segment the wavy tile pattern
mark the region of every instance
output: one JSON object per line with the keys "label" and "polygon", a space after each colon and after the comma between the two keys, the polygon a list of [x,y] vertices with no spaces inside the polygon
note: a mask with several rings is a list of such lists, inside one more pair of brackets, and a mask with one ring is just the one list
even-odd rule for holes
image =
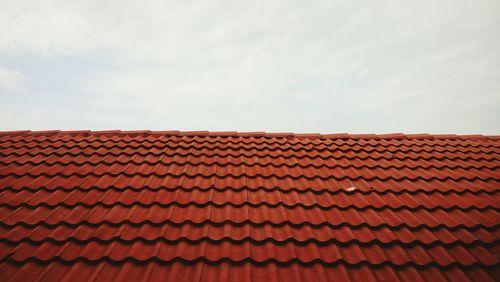
{"label": "wavy tile pattern", "polygon": [[377,135],[209,132],[147,131],[19,131],[0,133],[0,281],[166,281],[493,281],[500,281],[500,138],[496,136],[464,135]]}

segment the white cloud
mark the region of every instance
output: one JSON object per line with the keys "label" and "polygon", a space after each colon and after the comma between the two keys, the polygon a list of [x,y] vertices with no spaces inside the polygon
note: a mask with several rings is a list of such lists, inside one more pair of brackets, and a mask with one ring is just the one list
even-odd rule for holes
{"label": "white cloud", "polygon": [[[87,66],[89,72],[74,78],[73,90],[87,108],[83,118],[73,122],[88,125],[104,123],[111,127],[166,128],[165,120],[173,121],[170,128],[252,130],[331,131],[368,132],[399,131],[468,132],[499,132],[500,114],[493,105],[500,105],[500,28],[500,2],[483,0],[473,1],[316,1],[312,2],[290,1],[245,2],[229,1],[19,1],[4,1],[0,10],[0,57],[30,56],[55,58],[92,58],[106,53],[109,65]],[[56,82],[44,92],[58,91]],[[76,64],[69,67],[76,70],[80,65]],[[44,127],[50,127],[50,118]]]}
{"label": "white cloud", "polygon": [[0,66],[0,91],[2,88],[5,90],[15,91],[18,92],[22,91],[23,87],[24,76],[19,72],[12,70],[10,70],[4,67]]}

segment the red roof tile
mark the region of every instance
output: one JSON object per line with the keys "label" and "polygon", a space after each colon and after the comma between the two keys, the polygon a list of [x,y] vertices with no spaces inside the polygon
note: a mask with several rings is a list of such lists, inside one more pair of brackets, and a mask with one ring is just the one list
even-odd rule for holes
{"label": "red roof tile", "polygon": [[469,135],[341,134],[296,134],[292,133],[179,131],[17,131],[0,133],[0,281],[89,281],[227,281],[394,281],[496,281],[500,280],[500,139],[496,136]]}

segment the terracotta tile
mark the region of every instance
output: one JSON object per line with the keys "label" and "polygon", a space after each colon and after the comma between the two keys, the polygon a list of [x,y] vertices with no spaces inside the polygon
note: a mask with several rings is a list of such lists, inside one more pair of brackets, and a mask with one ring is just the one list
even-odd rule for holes
{"label": "terracotta tile", "polygon": [[90,132],[43,131],[0,133],[0,281],[42,281],[159,281],[263,281],[379,281],[383,280],[426,281],[464,280],[495,281],[500,275],[492,270],[498,265],[499,212],[498,175],[500,145],[498,137],[442,135],[348,135],[239,133],[120,131]]}
{"label": "terracotta tile", "polygon": [[234,282],[239,281],[246,282],[250,282],[252,278],[251,267],[250,263],[240,264],[232,264],[227,262],[223,262],[219,264],[203,264],[203,271],[201,277],[201,281],[205,281],[209,282],[214,281],[227,281]]}

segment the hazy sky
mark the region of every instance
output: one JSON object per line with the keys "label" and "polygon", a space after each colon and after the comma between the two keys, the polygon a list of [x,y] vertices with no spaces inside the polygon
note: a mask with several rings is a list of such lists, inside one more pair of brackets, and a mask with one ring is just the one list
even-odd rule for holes
{"label": "hazy sky", "polygon": [[376,133],[405,132],[500,134],[500,0],[340,1],[138,1],[0,0],[0,130],[29,129],[147,129],[267,131]]}

